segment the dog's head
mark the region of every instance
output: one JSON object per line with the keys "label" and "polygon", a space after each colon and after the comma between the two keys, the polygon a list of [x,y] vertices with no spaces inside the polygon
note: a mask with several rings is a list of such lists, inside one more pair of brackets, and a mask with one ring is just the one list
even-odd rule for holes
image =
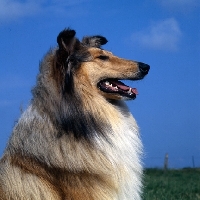
{"label": "dog's head", "polygon": [[57,38],[58,48],[56,52],[56,56],[53,73],[53,77],[56,79],[57,86],[62,92],[65,95],[76,92],[76,90],[88,92],[88,93],[99,94],[103,96],[107,99],[135,99],[137,92],[136,88],[132,88],[124,84],[119,80],[138,80],[143,78],[148,72],[150,67],[146,64],[138,62],[127,60],[114,56],[111,52],[103,50],[101,46],[107,43],[107,38],[98,35],[90,37],[84,37],[80,42],[75,36],[76,32],[74,30],[66,29],[59,33]]}

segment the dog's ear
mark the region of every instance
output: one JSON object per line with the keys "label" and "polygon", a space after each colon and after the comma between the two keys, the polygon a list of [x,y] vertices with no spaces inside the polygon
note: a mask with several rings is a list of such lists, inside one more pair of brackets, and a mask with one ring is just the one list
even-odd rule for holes
{"label": "dog's ear", "polygon": [[106,44],[108,42],[106,38],[102,36],[97,35],[97,36],[88,37],[84,37],[82,40],[82,43],[87,46],[89,47],[93,47],[100,48],[102,44],[103,45]]}
{"label": "dog's ear", "polygon": [[61,77],[63,77],[63,81],[62,86],[63,90],[66,91],[66,88],[71,89],[72,85],[72,69],[71,58],[74,52],[80,49],[80,45],[81,45],[80,41],[76,38],[75,37],[76,32],[74,30],[68,29],[64,29],[57,37],[58,49],[56,53],[56,68],[59,72]]}
{"label": "dog's ear", "polygon": [[68,29],[64,29],[62,32],[61,31],[57,37],[57,41],[59,48],[60,54],[61,52],[66,59],[70,54],[71,54],[79,47],[80,43],[78,39],[76,38],[75,37],[76,32],[73,30]]}

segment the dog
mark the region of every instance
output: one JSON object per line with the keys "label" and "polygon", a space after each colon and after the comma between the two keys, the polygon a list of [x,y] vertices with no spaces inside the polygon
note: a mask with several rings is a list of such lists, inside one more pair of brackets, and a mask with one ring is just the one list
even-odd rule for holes
{"label": "dog", "polygon": [[136,98],[137,89],[124,84],[122,80],[139,80],[149,73],[150,66],[143,63],[120,58],[100,47],[108,42],[105,37],[98,35],[90,37],[86,36],[81,41],[75,37],[76,32],[68,28],[60,32],[57,38],[58,47],[49,50],[40,63],[39,72],[36,85],[32,90],[33,97],[28,108],[24,111],[16,124],[0,162],[0,200],[128,200],[132,199],[137,200],[141,199],[142,181],[142,166],[141,162],[142,146],[137,124],[123,100],[132,100]]}

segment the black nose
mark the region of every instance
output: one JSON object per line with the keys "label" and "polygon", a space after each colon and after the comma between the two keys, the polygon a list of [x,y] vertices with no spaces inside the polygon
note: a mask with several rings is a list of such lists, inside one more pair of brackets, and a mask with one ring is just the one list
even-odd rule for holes
{"label": "black nose", "polygon": [[150,70],[150,66],[147,64],[140,62],[138,62],[138,66],[142,74],[144,75],[148,74],[149,70]]}

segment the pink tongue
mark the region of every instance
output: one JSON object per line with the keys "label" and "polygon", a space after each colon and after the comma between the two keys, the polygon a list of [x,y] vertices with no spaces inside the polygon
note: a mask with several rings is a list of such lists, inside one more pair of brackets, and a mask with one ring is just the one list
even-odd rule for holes
{"label": "pink tongue", "polygon": [[125,91],[127,91],[131,88],[125,85],[121,85],[117,84],[117,87]]}
{"label": "pink tongue", "polygon": [[[113,82],[116,86],[117,84],[117,87],[125,91],[128,91],[130,88],[131,87],[126,86],[126,85],[119,81],[112,81],[112,84]],[[137,89],[135,88],[131,88],[131,91],[133,93],[137,95],[138,93]]]}
{"label": "pink tongue", "polygon": [[131,89],[132,93],[133,93],[137,95],[138,95],[138,92],[136,88],[133,88]]}

